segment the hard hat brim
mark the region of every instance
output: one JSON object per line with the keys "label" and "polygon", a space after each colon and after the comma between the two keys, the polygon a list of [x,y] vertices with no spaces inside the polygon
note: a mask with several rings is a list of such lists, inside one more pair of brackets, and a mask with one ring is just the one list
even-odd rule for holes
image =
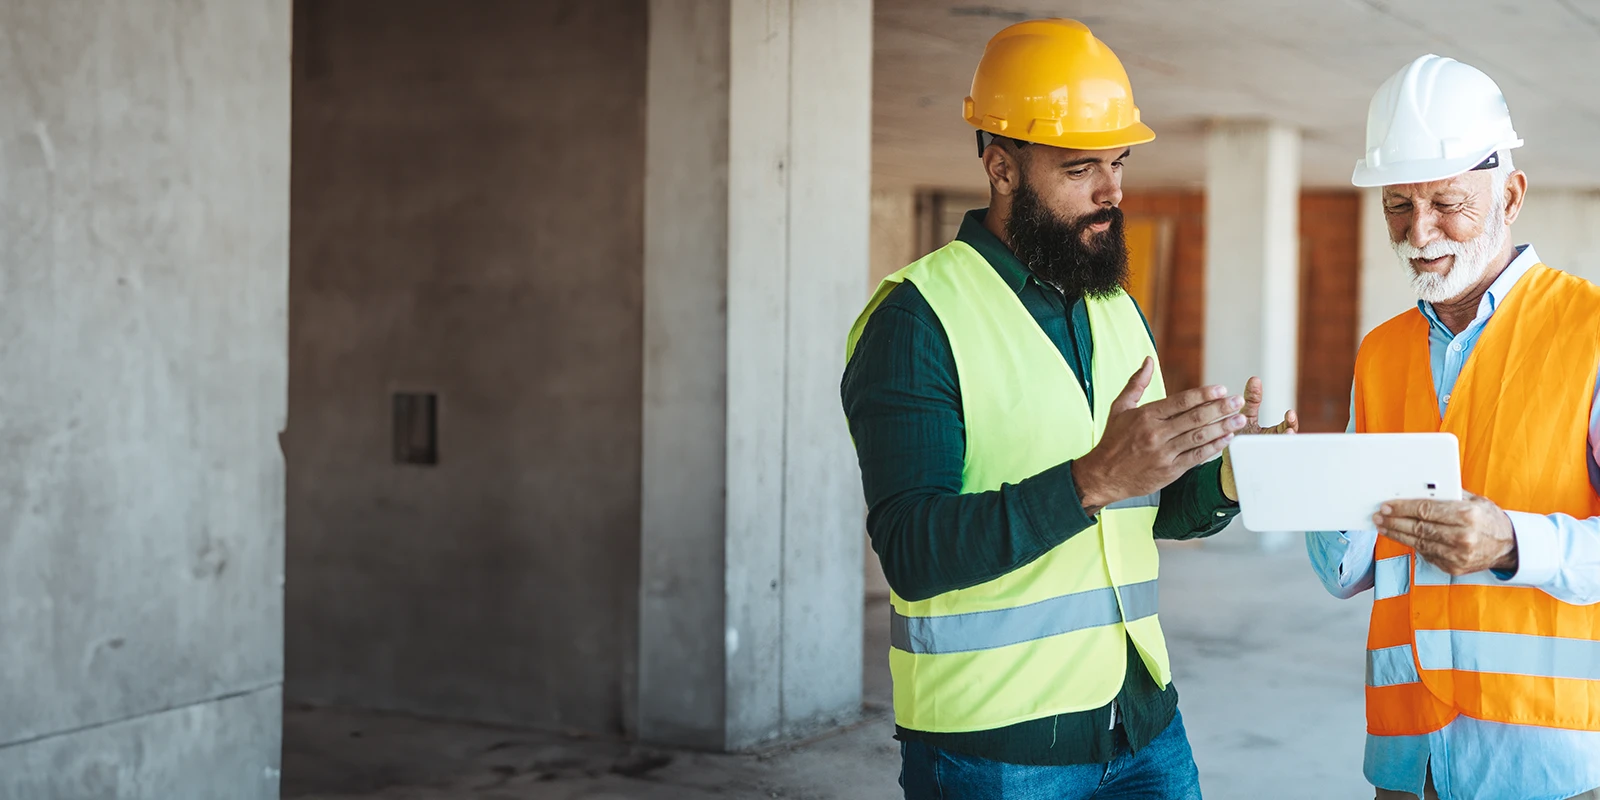
{"label": "hard hat brim", "polygon": [[1395,185],[1425,183],[1453,178],[1470,171],[1497,150],[1508,149],[1522,145],[1521,139],[1515,142],[1496,146],[1458,158],[1411,161],[1381,167],[1368,167],[1365,159],[1359,160],[1353,172],[1351,181],[1355,187],[1372,188]]}
{"label": "hard hat brim", "polygon": [[988,126],[975,124],[974,127],[996,135],[1031,143],[1076,150],[1111,150],[1149,143],[1157,137],[1154,130],[1140,121],[1129,126],[1111,131],[1079,132],[1065,132],[1059,136],[1022,134],[1005,131],[991,130]]}

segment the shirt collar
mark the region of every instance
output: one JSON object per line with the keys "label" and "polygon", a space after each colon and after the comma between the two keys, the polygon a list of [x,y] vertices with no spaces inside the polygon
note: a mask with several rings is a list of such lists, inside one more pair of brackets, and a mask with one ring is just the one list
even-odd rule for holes
{"label": "shirt collar", "polygon": [[1032,275],[1031,271],[1017,259],[1010,249],[985,227],[984,223],[988,208],[967,211],[957,233],[956,239],[972,247],[990,264],[1013,291],[1020,294]]}
{"label": "shirt collar", "polygon": [[[1476,319],[1481,320],[1493,314],[1496,309],[1520,279],[1536,264],[1541,263],[1531,243],[1516,247],[1517,254],[1513,260],[1491,285],[1481,299]],[[1434,325],[1443,325],[1430,303],[1418,300],[1418,307]]]}

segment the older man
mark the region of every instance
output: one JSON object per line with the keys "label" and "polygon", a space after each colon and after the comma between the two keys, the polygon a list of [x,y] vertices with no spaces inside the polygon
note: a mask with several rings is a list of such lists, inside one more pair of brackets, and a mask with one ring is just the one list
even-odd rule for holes
{"label": "older man", "polygon": [[1375,588],[1365,670],[1368,739],[1364,771],[1380,799],[1426,797],[1508,800],[1600,797],[1600,605],[1600,492],[1600,403],[1596,402],[1600,341],[1600,287],[1541,264],[1531,244],[1513,247],[1509,229],[1522,208],[1528,178],[1512,167],[1510,150],[1521,145],[1500,89],[1487,75],[1455,60],[1429,55],[1415,60],[1380,87],[1369,108],[1366,155],[1353,173],[1356,186],[1380,187],[1391,240],[1421,302],[1368,335],[1356,360],[1351,429],[1360,432],[1451,432],[1460,441],[1465,501],[1396,501],[1383,506],[1369,531],[1309,533],[1307,542],[1313,564],[1330,592],[1342,598]]}

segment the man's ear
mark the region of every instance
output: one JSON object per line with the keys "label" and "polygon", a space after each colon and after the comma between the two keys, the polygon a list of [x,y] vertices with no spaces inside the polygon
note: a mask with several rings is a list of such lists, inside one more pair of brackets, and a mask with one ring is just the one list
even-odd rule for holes
{"label": "man's ear", "polygon": [[1010,196],[1021,182],[1021,159],[1015,148],[1006,146],[997,141],[986,147],[982,154],[982,162],[993,193],[1003,196]]}
{"label": "man's ear", "polygon": [[1514,170],[1507,178],[1505,190],[1505,208],[1500,210],[1504,213],[1507,225],[1514,223],[1518,217],[1526,197],[1528,183],[1525,173],[1520,170]]}

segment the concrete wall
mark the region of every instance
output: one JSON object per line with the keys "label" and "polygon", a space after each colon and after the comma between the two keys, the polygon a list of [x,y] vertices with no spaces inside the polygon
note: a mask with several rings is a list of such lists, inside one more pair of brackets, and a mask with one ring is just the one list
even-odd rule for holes
{"label": "concrete wall", "polygon": [[1539,188],[1536,175],[1530,175],[1530,187],[1523,211],[1512,229],[1512,237],[1516,242],[1533,244],[1542,260],[1550,265],[1600,283],[1600,191],[1553,190]]}
{"label": "concrete wall", "polygon": [[1390,318],[1415,305],[1416,299],[1409,286],[1408,279],[1391,246],[1381,200],[1381,189],[1360,190],[1359,227],[1361,261],[1359,338],[1364,338],[1366,334]]}
{"label": "concrete wall", "polygon": [[[643,0],[473,0],[345,0],[297,3],[296,31],[289,480],[288,693],[292,699],[616,734],[626,730],[637,632],[645,63],[646,16]],[[435,467],[401,466],[392,460],[390,396],[395,390],[438,393],[439,463]]]}
{"label": "concrete wall", "polygon": [[10,0],[0,10],[0,226],[0,595],[0,798],[277,798],[282,638],[283,463],[277,439],[285,414],[290,11],[287,2],[139,0],[105,4]]}
{"label": "concrete wall", "polygon": [[870,274],[863,302],[884,278],[904,267],[920,256],[917,238],[918,225],[917,210],[918,202],[916,192],[908,188],[898,187],[875,188],[871,193]]}

